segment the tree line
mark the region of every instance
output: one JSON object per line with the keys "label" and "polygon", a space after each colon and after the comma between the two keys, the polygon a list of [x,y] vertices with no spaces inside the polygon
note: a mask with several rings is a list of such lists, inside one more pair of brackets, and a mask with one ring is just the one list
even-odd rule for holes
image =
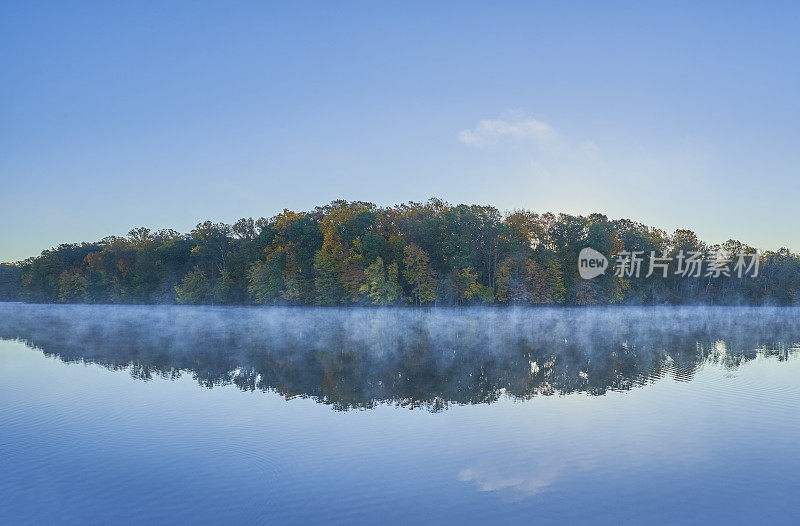
{"label": "tree line", "polygon": [[412,202],[383,208],[367,202],[339,200],[304,213],[285,210],[271,219],[243,218],[233,224],[202,222],[186,235],[172,230],[133,229],[124,237],[111,236],[96,242],[60,245],[22,262],[0,265],[0,299],[7,301],[80,303],[140,303],[303,305],[475,305],[711,304],[800,305],[800,257],[785,248],[760,254],[757,277],[722,276],[689,278],[673,272],[674,261],[666,277],[633,278],[610,271],[588,281],[578,275],[577,257],[580,250],[588,246],[608,255],[626,251],[673,256],[681,252],[700,252],[704,258],[756,253],[755,249],[733,239],[715,246],[702,242],[691,230],[676,230],[673,234],[626,219],[611,220],[603,214],[577,215],[517,211],[503,215],[494,206],[452,205],[436,198],[423,203]]}

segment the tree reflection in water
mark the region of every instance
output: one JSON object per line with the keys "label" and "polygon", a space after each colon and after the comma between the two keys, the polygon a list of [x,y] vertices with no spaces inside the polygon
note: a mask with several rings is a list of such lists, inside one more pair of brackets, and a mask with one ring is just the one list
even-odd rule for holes
{"label": "tree reflection in water", "polygon": [[583,392],[592,395],[634,388],[670,374],[679,380],[690,380],[701,365],[713,361],[731,369],[762,354],[784,360],[800,340],[800,309],[703,307],[546,309],[369,309],[49,305],[1,304],[0,309],[0,338],[18,339],[64,361],[94,363],[113,369],[129,369],[133,376],[146,381],[157,375],[168,379],[190,373],[204,387],[233,384],[244,390],[273,391],[287,397],[307,397],[341,410],[387,403],[438,411],[452,404],[488,404],[503,396],[526,399],[536,396]]}

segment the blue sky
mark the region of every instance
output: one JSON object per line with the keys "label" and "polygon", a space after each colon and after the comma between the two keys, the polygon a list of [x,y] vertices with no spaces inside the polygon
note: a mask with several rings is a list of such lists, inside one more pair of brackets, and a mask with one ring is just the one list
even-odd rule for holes
{"label": "blue sky", "polygon": [[743,4],[550,2],[450,3],[360,3],[176,2],[0,2],[0,261],[22,260],[58,243],[95,240],[139,226],[187,231],[202,219],[231,222],[243,216],[270,217],[284,208],[303,210],[340,198],[366,200],[385,205],[437,196],[452,202],[491,204],[498,208],[577,213],[601,212],[613,217],[626,217],[670,230],[686,226],[711,243],[734,237],[763,249],[800,248],[797,231],[800,160],[800,7],[791,3]]}

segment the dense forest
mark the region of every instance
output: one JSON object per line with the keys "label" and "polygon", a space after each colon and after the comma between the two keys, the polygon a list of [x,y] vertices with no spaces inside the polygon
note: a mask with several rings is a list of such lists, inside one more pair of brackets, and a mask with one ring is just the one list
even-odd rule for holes
{"label": "dense forest", "polygon": [[757,276],[740,277],[734,275],[687,277],[678,273],[673,260],[666,276],[634,277],[611,271],[587,281],[578,276],[577,253],[589,246],[609,256],[626,251],[675,256],[681,251],[701,252],[703,259],[730,258],[739,253],[754,254],[756,250],[732,239],[721,245],[704,244],[691,230],[676,230],[673,234],[626,219],[612,220],[601,214],[585,216],[517,211],[504,215],[491,206],[453,205],[433,198],[425,203],[410,203],[384,208],[365,202],[336,201],[308,212],[285,211],[270,219],[242,219],[231,225],[206,221],[185,235],[173,230],[132,229],[126,237],[108,237],[97,242],[59,245],[23,262],[0,265],[0,299],[7,301],[80,303],[138,303],[316,305],[467,305],[479,304],[568,305],[621,304],[711,304],[800,305],[800,256],[785,249],[760,254]]}

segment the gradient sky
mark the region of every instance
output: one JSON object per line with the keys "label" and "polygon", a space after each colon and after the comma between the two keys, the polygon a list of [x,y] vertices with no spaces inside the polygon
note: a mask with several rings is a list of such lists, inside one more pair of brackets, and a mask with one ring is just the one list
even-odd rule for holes
{"label": "gradient sky", "polygon": [[626,217],[668,230],[686,226],[711,243],[733,237],[763,249],[800,248],[797,206],[800,190],[800,5],[789,3],[753,4],[673,2],[655,7],[639,2],[371,3],[165,2],[0,2],[0,261],[20,260],[62,242],[92,241],[139,226],[187,231],[201,220],[232,222],[243,216],[270,217],[284,208],[303,210],[341,198],[387,205],[437,196],[451,202],[491,204],[503,211],[523,207],[539,212],[604,213],[613,218]]}

